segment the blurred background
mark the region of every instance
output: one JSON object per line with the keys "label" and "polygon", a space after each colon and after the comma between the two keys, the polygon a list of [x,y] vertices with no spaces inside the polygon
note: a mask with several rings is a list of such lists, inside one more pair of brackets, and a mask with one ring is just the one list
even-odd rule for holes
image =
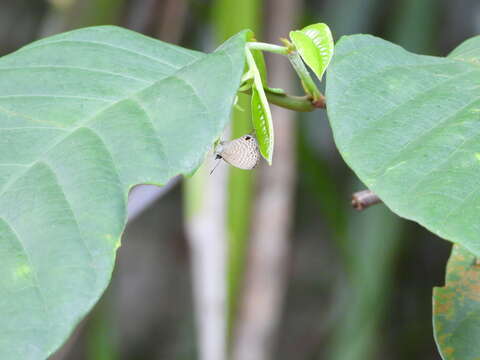
{"label": "blurred background", "polygon": [[[416,224],[399,219],[383,205],[378,205],[358,213],[350,207],[350,194],[363,188],[338,154],[323,110],[300,114],[272,106],[276,135],[274,165],[247,172],[221,165],[211,177],[209,163],[190,180],[176,179],[165,188],[137,187],[130,196],[130,220],[124,235],[111,285],[91,314],[80,324],[66,344],[52,359],[85,360],[134,360],[179,359],[222,360],[228,358],[236,360],[287,360],[439,359],[433,339],[431,321],[431,287],[442,285],[450,244],[437,238]],[[259,41],[276,42],[290,31],[315,22],[325,22],[331,27],[335,40],[345,34],[370,33],[394,42],[413,52],[444,56],[465,39],[480,33],[480,2],[475,0],[78,0],[0,0],[0,54],[7,54],[36,39],[67,30],[93,25],[116,24],[162,40],[209,52],[227,38],[244,28],[251,28]],[[300,94],[300,88],[285,58],[267,56],[270,85]],[[234,138],[250,131],[247,95],[238,99],[245,112],[235,110],[230,133]]]}

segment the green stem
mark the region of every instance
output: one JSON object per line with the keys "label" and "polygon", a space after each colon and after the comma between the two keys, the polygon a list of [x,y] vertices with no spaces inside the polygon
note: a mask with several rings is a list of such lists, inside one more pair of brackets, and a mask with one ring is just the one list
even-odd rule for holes
{"label": "green stem", "polygon": [[322,98],[323,96],[317,87],[315,83],[311,77],[302,60],[298,53],[299,52],[290,52],[287,56],[305,88],[306,92],[313,97],[313,101],[315,102]]}
{"label": "green stem", "polygon": [[[303,69],[312,83],[313,88],[311,96],[295,97],[284,94],[276,94],[272,92],[265,91],[258,94],[261,96],[266,96],[265,101],[267,101],[282,107],[297,111],[307,112],[312,111],[317,108],[325,108],[325,99],[318,89],[317,89],[303,63],[299,56],[297,55]],[[253,80],[257,89],[262,90],[263,86],[260,74],[255,64],[255,61],[249,47],[245,49],[247,63],[249,67],[249,71],[253,73]],[[307,77],[305,75],[301,76],[299,75],[303,83],[308,83],[303,80]],[[250,94],[251,94],[251,89],[243,91]],[[297,61],[294,56],[292,61]],[[297,69],[294,64],[294,68]],[[290,54],[288,56],[290,59]]]}
{"label": "green stem", "polygon": [[[325,98],[321,95],[319,99],[315,103],[310,96],[294,96],[286,94],[277,94],[269,91],[266,89],[265,94],[268,102],[284,108],[300,112],[310,112],[316,109],[321,108],[325,108]],[[251,95],[251,88],[241,92]]]}
{"label": "green stem", "polygon": [[320,94],[318,99],[315,101],[309,96],[293,96],[285,94],[277,94],[266,91],[266,96],[269,102],[278,106],[292,110],[302,112],[310,112],[319,108],[326,108],[324,96]]}
{"label": "green stem", "polygon": [[272,44],[260,42],[249,42],[248,44],[247,42],[247,47],[252,50],[256,50],[267,51],[273,53],[284,55],[288,55],[288,48],[286,47]]}

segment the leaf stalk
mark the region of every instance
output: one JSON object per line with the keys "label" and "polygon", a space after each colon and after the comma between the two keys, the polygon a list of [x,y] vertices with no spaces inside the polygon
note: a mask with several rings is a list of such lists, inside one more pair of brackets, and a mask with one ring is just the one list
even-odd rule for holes
{"label": "leaf stalk", "polygon": [[247,42],[247,47],[251,50],[256,50],[265,51],[277,54],[286,55],[287,55],[289,51],[287,47],[278,45],[260,42],[249,42],[248,44]]}
{"label": "leaf stalk", "polygon": [[[278,106],[295,111],[302,112],[310,112],[315,110],[319,108],[326,108],[325,103],[325,99],[322,94],[321,98],[314,102],[311,96],[294,96],[286,94],[279,94],[267,91],[269,90],[265,88],[265,94],[269,102]],[[251,95],[251,89],[247,89],[241,92]]]}
{"label": "leaf stalk", "polygon": [[316,85],[305,66],[298,52],[290,52],[287,56],[294,69],[301,80],[303,86],[306,92],[313,97],[314,102],[316,102],[322,98],[323,96]]}

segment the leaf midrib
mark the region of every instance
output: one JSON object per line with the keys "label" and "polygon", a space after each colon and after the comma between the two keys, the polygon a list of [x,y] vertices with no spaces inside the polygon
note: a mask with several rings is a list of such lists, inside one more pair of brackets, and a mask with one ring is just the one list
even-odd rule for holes
{"label": "leaf midrib", "polygon": [[[409,142],[399,150],[395,157],[390,160],[380,167],[383,168],[387,168],[382,174],[374,175],[380,179],[388,172],[388,168],[395,167],[397,165],[396,161],[400,160],[404,153],[413,143],[417,143],[423,138],[436,130],[441,126],[445,125],[448,121],[457,116],[460,112],[464,111],[473,105],[480,100],[480,96],[466,104],[461,108],[456,110],[453,114],[451,114],[440,121],[423,133],[421,133],[415,137]],[[450,158],[450,154],[445,161],[443,161],[438,165],[443,165]],[[425,176],[429,176],[432,171],[429,171]],[[456,148],[452,153],[456,151]],[[435,168],[434,171],[439,168]],[[468,141],[468,137],[466,140]]]}
{"label": "leaf midrib", "polygon": [[[417,100],[419,97],[424,96],[446,84],[463,76],[471,75],[472,71],[466,73],[462,73],[441,82],[432,87],[428,88],[414,94],[414,96],[407,99],[403,102],[397,105],[366,126],[357,130],[352,139],[356,138],[360,138],[372,131],[372,128],[388,119],[388,117],[411,102]],[[399,149],[394,157],[385,161],[383,164],[378,166],[379,170],[390,167],[396,165],[390,165],[413,143],[417,143],[421,139],[432,132],[445,123],[453,116],[454,116],[459,112],[464,110],[475,103],[476,101],[480,100],[480,96],[459,109],[453,114],[446,117],[424,132],[420,133],[415,136],[408,142]],[[385,170],[380,176],[378,172],[374,175],[379,178],[383,176],[386,172]]]}
{"label": "leaf midrib", "polygon": [[[401,107],[420,96],[422,96],[452,81],[478,72],[479,69],[474,68],[468,71],[459,73],[439,83],[434,86],[417,93],[402,103],[394,106],[392,109],[362,129],[358,129],[363,133],[355,133],[351,139],[360,137],[366,132],[371,131],[372,127],[381,122],[391,114],[396,111]],[[408,146],[419,141],[419,140],[433,131],[460,112],[471,106],[480,100],[480,95],[479,95],[454,113],[433,126],[425,132],[418,135],[404,146],[400,151],[404,151]],[[470,141],[480,134],[476,133],[463,141],[461,145],[457,146],[446,159],[436,166],[410,187],[407,191],[408,194],[412,194],[415,188],[425,181],[432,173],[448,162],[451,158],[465,143]],[[441,224],[448,220],[448,217],[452,214],[474,194],[480,190],[480,185],[473,190],[455,206],[447,213],[443,220],[439,222]],[[381,68],[381,70],[355,80],[355,84],[369,78],[377,76],[387,70],[407,67],[402,65],[394,65]],[[388,165],[400,157],[395,155],[395,158],[389,160],[379,167],[380,170],[394,166],[397,164]],[[445,62],[445,64],[460,63],[465,63],[470,66],[473,64],[470,62],[464,62],[456,58],[450,58],[451,62]],[[376,183],[385,175],[386,171],[381,174],[373,175],[377,179]],[[434,64],[426,64],[421,66],[427,66],[444,65],[440,63]],[[442,232],[445,226],[441,225],[436,231]],[[408,67],[418,67],[413,64]],[[375,187],[375,184],[369,184],[369,186]],[[348,86],[353,88],[353,84]]]}
{"label": "leaf midrib", "polygon": [[[204,57],[200,57],[185,65],[173,74],[148,84],[144,87],[108,104],[91,116],[82,121],[79,121],[77,125],[71,128],[65,136],[61,136],[55,139],[56,141],[46,149],[38,159],[29,164],[22,164],[21,171],[18,171],[3,187],[0,191],[0,197],[3,197],[10,187],[31,170],[36,165],[44,164],[49,170],[55,178],[56,184],[62,193],[64,199],[68,206],[72,218],[76,225],[78,234],[90,257],[92,258],[92,253],[88,246],[84,235],[81,230],[73,208],[65,193],[64,189],[58,180],[55,170],[43,160],[44,156],[76,131],[82,128],[91,121],[107,110],[123,101],[130,100],[134,101],[143,109],[135,98],[137,95],[151,87],[156,85],[161,82],[171,78],[183,80],[177,76],[177,73],[186,67],[194,64],[199,61],[203,60]],[[36,268],[31,261],[29,254],[19,236],[7,220],[0,217],[9,227],[22,248],[25,255],[29,262],[35,277],[33,281],[41,299],[47,318],[51,321],[46,300],[41,290]],[[120,176],[110,150],[106,145],[101,135],[97,133],[94,129],[88,128],[91,131],[101,140],[105,149],[111,158],[111,162],[121,191],[125,190],[122,186],[126,185],[120,182]],[[146,118],[155,130],[151,117],[145,111]],[[156,134],[155,138],[160,144],[162,149],[161,141]],[[94,272],[98,275],[98,270]],[[168,156],[164,156],[166,160]]]}

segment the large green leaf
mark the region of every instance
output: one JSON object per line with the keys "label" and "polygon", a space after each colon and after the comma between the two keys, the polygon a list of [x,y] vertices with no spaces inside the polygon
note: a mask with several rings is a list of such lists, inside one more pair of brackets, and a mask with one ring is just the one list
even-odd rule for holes
{"label": "large green leaf", "polygon": [[375,37],[364,35],[342,37],[336,48],[336,54],[328,71],[326,93],[328,114],[337,146],[345,160],[367,186],[378,194],[387,205],[399,215],[416,221],[442,237],[461,244],[475,254],[480,256],[480,179],[480,37],[473,38],[461,46],[448,58],[422,56],[409,53],[400,47]]}
{"label": "large green leaf", "polygon": [[480,336],[480,267],[476,260],[476,256],[460,246],[455,245],[448,263],[445,287],[434,289],[433,300],[433,322],[436,342],[439,350],[444,360],[479,360],[480,346],[479,340]]}
{"label": "large green leaf", "polygon": [[75,325],[95,303],[109,282],[126,217],[126,202],[129,189],[139,183],[163,184],[174,175],[194,172],[229,120],[231,109],[244,67],[244,49],[247,32],[239,33],[210,55],[179,48],[117,27],[96,27],[66,33],[36,42],[0,60],[0,359],[44,359],[60,345]]}

